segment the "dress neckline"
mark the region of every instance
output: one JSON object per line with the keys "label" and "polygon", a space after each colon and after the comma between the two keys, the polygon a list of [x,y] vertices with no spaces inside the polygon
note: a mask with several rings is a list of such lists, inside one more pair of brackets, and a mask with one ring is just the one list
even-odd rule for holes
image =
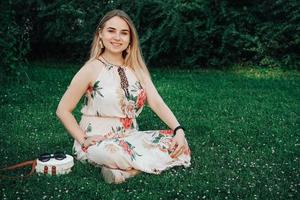
{"label": "dress neckline", "polygon": [[108,67],[108,70],[113,67],[117,68],[117,71],[120,78],[120,85],[123,90],[125,95],[128,100],[129,96],[129,90],[128,92],[129,83],[125,72],[126,68],[127,67],[123,67],[111,64],[103,61],[99,58],[97,58],[98,60],[104,64],[107,69]]}
{"label": "dress neckline", "polygon": [[126,70],[127,70],[128,67],[122,65],[118,66],[120,65],[116,65],[109,63],[106,61],[101,60],[100,58],[95,58],[98,60],[103,64],[105,64],[103,65],[109,69],[113,67],[116,68],[120,68]]}

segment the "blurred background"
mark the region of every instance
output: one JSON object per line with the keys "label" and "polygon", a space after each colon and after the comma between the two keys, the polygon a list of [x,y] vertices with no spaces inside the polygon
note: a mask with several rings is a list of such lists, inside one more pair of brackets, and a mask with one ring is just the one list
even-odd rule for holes
{"label": "blurred background", "polygon": [[126,0],[78,0],[74,1],[56,0],[13,0],[1,0],[0,40],[1,70],[1,81],[5,81],[5,77],[9,76],[20,79],[23,69],[29,66],[28,62],[39,60],[48,61],[52,60],[64,62],[83,63],[87,60],[94,32],[97,25],[102,16],[108,11],[115,8],[122,9],[130,15],[139,33],[143,54],[148,65],[155,67],[179,66],[183,68],[218,68],[225,69],[236,64],[286,68],[287,69],[299,69],[300,27],[300,0],[243,0],[239,1],[229,0],[145,0],[138,1]]}

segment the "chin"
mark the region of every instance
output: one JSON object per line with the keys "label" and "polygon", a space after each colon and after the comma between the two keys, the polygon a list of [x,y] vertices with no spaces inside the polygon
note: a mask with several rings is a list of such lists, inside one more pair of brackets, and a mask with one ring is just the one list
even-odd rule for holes
{"label": "chin", "polygon": [[106,48],[106,50],[112,53],[117,54],[121,53],[126,49],[121,49],[120,47],[120,49]]}

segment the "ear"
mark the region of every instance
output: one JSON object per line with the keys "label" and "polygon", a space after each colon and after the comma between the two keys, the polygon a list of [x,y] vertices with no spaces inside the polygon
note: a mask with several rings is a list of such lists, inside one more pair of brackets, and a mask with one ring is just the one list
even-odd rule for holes
{"label": "ear", "polygon": [[100,38],[102,39],[102,30],[100,28],[98,32]]}

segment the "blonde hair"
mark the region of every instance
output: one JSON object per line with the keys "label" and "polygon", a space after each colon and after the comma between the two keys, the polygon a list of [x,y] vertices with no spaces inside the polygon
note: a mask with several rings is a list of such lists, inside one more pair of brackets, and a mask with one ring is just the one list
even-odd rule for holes
{"label": "blonde hair", "polygon": [[100,55],[104,52],[105,48],[100,48],[100,40],[99,32],[103,29],[106,22],[110,19],[116,16],[117,16],[124,20],[128,25],[130,29],[130,37],[129,50],[128,54],[125,49],[122,53],[122,55],[125,60],[125,65],[132,68],[135,72],[138,79],[142,82],[144,82],[144,78],[150,78],[150,75],[142,55],[139,43],[139,40],[137,32],[133,23],[129,16],[123,11],[121,10],[116,9],[111,11],[110,11],[104,15],[104,16],[100,21],[94,34],[94,36],[90,53],[90,57],[88,61],[86,62],[89,62],[95,59],[99,58]]}

